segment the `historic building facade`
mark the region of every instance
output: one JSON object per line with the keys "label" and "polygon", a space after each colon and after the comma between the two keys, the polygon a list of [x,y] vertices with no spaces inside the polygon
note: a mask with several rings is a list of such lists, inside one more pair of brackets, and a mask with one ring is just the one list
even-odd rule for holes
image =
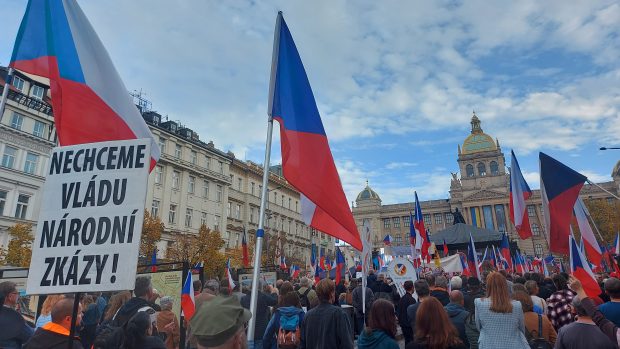
{"label": "historic building facade", "polygon": [[[452,173],[449,198],[438,200],[420,201],[425,225],[431,234],[444,229],[453,223],[453,212],[458,209],[468,224],[508,233],[510,239],[517,242],[519,248],[528,254],[541,256],[548,253],[548,245],[545,235],[540,190],[534,190],[531,198],[525,202],[533,235],[532,239],[520,240],[509,217],[509,174],[506,170],[505,158],[498,140],[483,132],[480,121],[474,113],[471,122],[471,133],[457,149],[457,162],[459,166],[459,173]],[[382,205],[379,195],[368,185],[358,194],[353,212],[360,231],[365,218],[369,219],[374,233],[373,244],[376,249],[383,246],[382,238],[389,234],[394,238],[394,245],[408,244],[409,228],[409,214],[414,208],[414,202]],[[611,200],[611,196],[595,186],[587,184],[582,189],[580,195],[583,199],[600,198]],[[598,184],[612,193],[620,194],[620,161],[612,172],[613,181]]]}
{"label": "historic building facade", "polygon": [[[28,223],[33,225],[33,233],[35,229],[40,207],[42,189],[45,179],[45,172],[51,149],[57,144],[51,105],[49,101],[49,84],[47,80],[19,72],[15,72],[8,94],[7,104],[0,120],[0,246],[7,246],[9,239],[7,229],[18,223]],[[0,67],[0,95],[3,91],[7,74],[7,68]]]}

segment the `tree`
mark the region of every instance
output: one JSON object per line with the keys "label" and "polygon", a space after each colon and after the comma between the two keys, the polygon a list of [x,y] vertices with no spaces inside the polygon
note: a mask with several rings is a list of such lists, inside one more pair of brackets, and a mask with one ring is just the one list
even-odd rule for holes
{"label": "tree", "polygon": [[[620,229],[620,203],[617,199],[611,202],[601,199],[586,200],[585,203],[592,218],[601,234],[605,240],[605,244],[609,243],[613,243],[617,233]],[[596,238],[599,239],[598,233]],[[593,230],[597,233],[593,226]]]}
{"label": "tree", "polygon": [[34,236],[32,234],[32,225],[28,224],[18,223],[8,229],[8,233],[11,239],[7,249],[2,248],[0,251],[0,265],[6,265],[18,267],[29,267],[32,254],[32,244],[34,240]]}
{"label": "tree", "polygon": [[139,254],[142,256],[147,257],[151,256],[161,238],[162,234],[164,230],[164,225],[159,217],[155,216],[151,216],[149,212],[146,209],[144,212],[144,217],[142,231]]}
{"label": "tree", "polygon": [[187,262],[191,267],[199,262],[204,262],[204,272],[208,277],[223,276],[226,260],[226,256],[220,251],[225,243],[218,231],[211,230],[203,224],[200,228],[198,235],[190,234],[178,234],[174,236],[174,242],[167,252],[166,257],[174,262]]}

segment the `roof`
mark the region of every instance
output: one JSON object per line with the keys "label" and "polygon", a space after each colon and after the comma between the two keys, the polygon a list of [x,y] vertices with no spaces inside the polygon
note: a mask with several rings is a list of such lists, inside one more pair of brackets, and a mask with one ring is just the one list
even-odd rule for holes
{"label": "roof", "polygon": [[496,231],[491,230],[461,223],[458,223],[443,230],[433,234],[432,233],[429,239],[437,245],[443,245],[444,241],[449,245],[465,244],[469,243],[469,236],[471,235],[475,243],[482,242],[489,242],[500,241],[502,238],[502,234]]}
{"label": "roof", "polygon": [[481,123],[475,113],[474,113],[471,120],[472,130],[471,128],[471,133],[465,140],[463,144],[462,151],[463,154],[469,154],[482,152],[489,151],[493,151],[497,150],[497,145],[493,138],[487,134],[484,133],[481,127]]}
{"label": "roof", "polygon": [[356,201],[373,199],[380,200],[379,196],[374,190],[369,187],[368,182],[366,186],[360,193],[359,193],[356,199]]}

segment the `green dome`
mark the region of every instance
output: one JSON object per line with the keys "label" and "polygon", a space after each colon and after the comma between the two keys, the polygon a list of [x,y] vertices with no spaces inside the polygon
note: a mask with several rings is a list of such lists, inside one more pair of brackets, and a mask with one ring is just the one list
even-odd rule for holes
{"label": "green dome", "polygon": [[356,201],[373,199],[380,200],[380,198],[378,194],[373,190],[367,185],[358,195]]}

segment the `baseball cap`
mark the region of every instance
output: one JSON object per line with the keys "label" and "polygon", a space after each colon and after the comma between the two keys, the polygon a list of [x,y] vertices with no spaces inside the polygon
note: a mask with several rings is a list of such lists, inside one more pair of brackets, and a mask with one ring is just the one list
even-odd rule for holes
{"label": "baseball cap", "polygon": [[236,297],[230,297],[218,296],[210,300],[205,302],[198,308],[190,321],[192,331],[197,340],[200,345],[208,347],[216,347],[222,345],[236,333],[251,317],[251,313],[240,305]]}

